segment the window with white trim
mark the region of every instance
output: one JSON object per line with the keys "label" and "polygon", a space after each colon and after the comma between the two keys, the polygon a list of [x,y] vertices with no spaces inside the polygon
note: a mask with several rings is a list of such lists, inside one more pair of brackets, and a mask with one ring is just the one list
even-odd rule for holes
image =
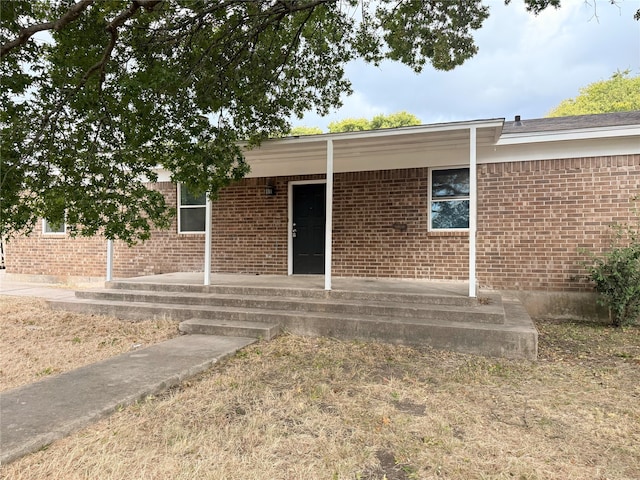
{"label": "window with white trim", "polygon": [[448,169],[431,169],[430,174],[430,217],[429,221],[430,231],[469,229],[469,209],[470,179],[469,168],[450,168]]}
{"label": "window with white trim", "polygon": [[192,194],[184,184],[178,184],[178,233],[205,233],[206,204],[206,194],[196,195]]}
{"label": "window with white trim", "polygon": [[51,222],[47,219],[43,219],[42,230],[43,234],[48,235],[64,235],[66,232],[66,224],[63,222],[59,224]]}

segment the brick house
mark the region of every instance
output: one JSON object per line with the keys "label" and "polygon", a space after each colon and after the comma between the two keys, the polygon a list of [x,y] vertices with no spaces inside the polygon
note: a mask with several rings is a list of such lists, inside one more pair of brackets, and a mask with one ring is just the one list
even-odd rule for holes
{"label": "brick house", "polygon": [[609,243],[609,224],[633,220],[630,198],[640,192],[640,111],[622,113],[512,121],[497,119],[457,122],[363,132],[296,137],[268,141],[259,148],[245,153],[252,172],[243,180],[223,190],[216,201],[208,205],[204,197],[194,198],[183,186],[170,183],[165,171],[156,186],[179,211],[171,230],[155,232],[147,243],[130,248],[116,241],[111,250],[103,238],[69,238],[62,227],[54,228],[44,220],[30,236],[12,239],[6,246],[6,274],[61,280],[104,277],[107,263],[114,278],[176,272],[200,271],[279,275],[324,274],[326,288],[330,290],[332,276],[468,281],[471,297],[478,287],[515,290],[535,309],[535,296],[545,293],[547,310],[559,299],[592,290],[584,275],[579,247],[601,252]]}

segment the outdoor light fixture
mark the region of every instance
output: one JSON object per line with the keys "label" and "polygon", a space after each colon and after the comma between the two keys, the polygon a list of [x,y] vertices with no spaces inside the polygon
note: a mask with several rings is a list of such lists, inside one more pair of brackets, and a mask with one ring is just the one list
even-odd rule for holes
{"label": "outdoor light fixture", "polygon": [[276,190],[274,186],[270,184],[267,184],[264,189],[264,192],[266,196],[275,196],[276,194]]}

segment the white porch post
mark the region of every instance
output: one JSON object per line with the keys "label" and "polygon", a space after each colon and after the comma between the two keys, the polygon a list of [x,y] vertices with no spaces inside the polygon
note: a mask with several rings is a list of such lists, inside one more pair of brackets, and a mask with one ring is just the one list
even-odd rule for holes
{"label": "white porch post", "polygon": [[477,135],[476,127],[470,127],[470,166],[469,170],[470,178],[469,213],[469,297],[474,298],[477,296],[476,289],[477,289],[476,280],[476,241],[477,219],[477,166],[476,151]]}
{"label": "white porch post", "polygon": [[109,239],[107,241],[107,246],[106,269],[106,281],[108,282],[112,281],[113,277],[113,257],[114,251],[113,240]]}
{"label": "white porch post", "polygon": [[204,285],[207,286],[211,284],[212,240],[212,205],[208,192],[206,195],[205,222],[205,239],[204,272]]}
{"label": "white porch post", "polygon": [[333,141],[329,138],[327,141],[327,154],[326,177],[326,209],[325,232],[325,290],[330,291],[332,288],[332,217],[333,195]]}

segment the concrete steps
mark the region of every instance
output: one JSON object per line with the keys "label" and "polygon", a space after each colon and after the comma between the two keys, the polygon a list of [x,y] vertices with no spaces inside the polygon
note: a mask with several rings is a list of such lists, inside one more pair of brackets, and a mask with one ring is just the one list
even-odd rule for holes
{"label": "concrete steps", "polygon": [[224,285],[212,286],[118,281],[108,283],[106,289],[77,292],[74,300],[49,302],[52,308],[89,313],[110,315],[125,319],[169,318],[182,321],[179,329],[184,333],[209,334],[271,339],[283,329],[295,334],[390,342],[400,344],[423,345],[469,353],[516,358],[535,358],[537,354],[537,333],[526,311],[515,300],[504,301],[499,294],[488,293],[475,300],[462,296],[388,292],[306,289]]}
{"label": "concrete steps", "polygon": [[354,294],[365,292],[340,292],[339,298],[322,298],[291,296],[266,296],[264,292],[238,295],[234,294],[144,291],[117,289],[108,289],[103,291],[77,292],[79,298],[122,301],[138,304],[165,304],[216,307],[219,312],[227,308],[237,308],[249,310],[291,312],[319,313],[347,315],[428,319],[436,319],[485,323],[504,323],[504,313],[500,297],[495,295],[484,305],[477,303],[463,305],[456,302],[448,304],[440,297],[437,303],[434,298],[428,298],[422,304],[414,297],[407,303],[401,298],[382,300],[376,298],[366,299]]}
{"label": "concrete steps", "polygon": [[272,339],[280,333],[280,329],[278,324],[269,324],[261,322],[240,321],[220,319],[219,320],[211,319],[193,318],[181,322],[178,329],[185,334],[201,334],[223,336],[242,336],[250,338],[258,338],[268,340]]}
{"label": "concrete steps", "polygon": [[[114,316],[118,318],[134,321],[148,319],[169,319],[183,321],[195,318],[210,320],[209,325],[213,325],[213,321],[217,321],[219,328],[207,332],[201,331],[198,333],[208,333],[223,336],[239,336],[269,340],[280,333],[280,328],[277,317],[272,321],[268,320],[274,315],[267,314],[261,315],[260,310],[250,311],[239,308],[230,308],[223,310],[201,305],[136,302],[124,300],[107,300],[88,298],[84,297],[73,300],[61,301],[50,301],[49,306],[54,309],[83,313]],[[186,333],[197,333],[190,326],[183,329],[181,324],[180,330]]]}
{"label": "concrete steps", "polygon": [[[436,305],[456,305],[461,306],[476,305],[479,300],[459,295],[417,293],[403,293],[375,290],[364,291],[356,290],[335,290],[328,292],[322,289],[312,288],[269,287],[222,285],[211,285],[177,284],[130,281],[113,281],[106,284],[106,288],[110,290],[133,290],[138,292],[143,291],[201,293],[219,295],[261,296],[270,297],[287,297],[344,300],[363,300],[380,302],[413,303]],[[487,293],[482,296],[487,303],[500,302],[500,295],[495,293]]]}

